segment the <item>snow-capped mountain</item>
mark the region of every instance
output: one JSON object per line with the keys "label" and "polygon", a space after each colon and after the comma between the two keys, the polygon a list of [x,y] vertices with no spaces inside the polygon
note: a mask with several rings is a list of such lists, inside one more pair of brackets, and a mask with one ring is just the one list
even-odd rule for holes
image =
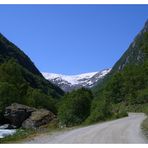
{"label": "snow-capped mountain", "polygon": [[111,69],[107,69],[97,72],[86,73],[78,75],[65,75],[52,73],[48,73],[44,72],[42,73],[45,78],[53,83],[57,85],[61,88],[66,92],[70,91],[74,89],[77,89],[82,87],[89,88],[93,87],[98,81],[99,80],[103,78],[106,74],[110,72]]}

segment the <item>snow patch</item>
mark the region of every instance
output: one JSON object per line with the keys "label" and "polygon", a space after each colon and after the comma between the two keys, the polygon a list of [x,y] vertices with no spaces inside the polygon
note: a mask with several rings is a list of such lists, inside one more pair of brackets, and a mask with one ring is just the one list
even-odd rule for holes
{"label": "snow patch", "polygon": [[[83,82],[87,80],[86,79],[88,80],[97,74],[99,74],[98,77],[98,79],[103,77],[109,72],[110,72],[111,69],[107,69],[105,70],[104,70],[100,72],[96,72],[86,73],[78,75],[66,75],[51,73],[44,72],[42,73],[45,78],[49,80],[59,79],[62,80],[66,81],[72,85],[76,85],[82,83],[83,80]],[[90,85],[93,83],[89,81],[88,84]]]}

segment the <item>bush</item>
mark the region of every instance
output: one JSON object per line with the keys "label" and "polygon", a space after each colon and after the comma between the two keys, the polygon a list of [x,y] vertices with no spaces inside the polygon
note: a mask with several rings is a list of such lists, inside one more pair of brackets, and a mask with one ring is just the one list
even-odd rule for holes
{"label": "bush", "polygon": [[100,121],[106,120],[107,118],[111,116],[112,112],[111,114],[111,104],[104,98],[96,98],[98,99],[94,99],[91,106],[91,112],[90,116],[86,119],[85,123],[88,124],[94,123]]}
{"label": "bush", "polygon": [[71,93],[67,93],[63,98],[63,100],[59,105],[58,113],[58,117],[62,125],[71,126],[76,125],[81,123],[87,118],[90,113],[91,102],[93,98],[93,96],[90,90],[84,88],[80,88],[82,89],[72,91]]}
{"label": "bush", "polygon": [[147,137],[148,139],[148,117],[143,121],[142,125],[141,125],[144,133]]}
{"label": "bush", "polygon": [[148,88],[138,91],[137,102],[138,103],[148,103]]}
{"label": "bush", "polygon": [[115,118],[120,118],[128,116],[128,113],[126,111],[122,110],[123,111],[120,111],[115,114]]}

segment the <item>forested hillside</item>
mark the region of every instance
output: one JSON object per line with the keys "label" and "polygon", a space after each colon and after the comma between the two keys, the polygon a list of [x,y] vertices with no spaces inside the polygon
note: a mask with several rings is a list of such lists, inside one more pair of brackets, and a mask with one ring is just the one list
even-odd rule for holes
{"label": "forested hillside", "polygon": [[39,71],[35,66],[27,55],[26,55],[18,48],[12,43],[5,38],[1,33],[0,35],[0,114],[2,114],[6,106],[9,105],[14,102],[25,104],[31,106],[41,108],[39,107],[44,107],[53,111],[54,112],[56,112],[56,108],[55,105],[64,93],[60,88],[54,85],[45,79]]}
{"label": "forested hillside", "polygon": [[[90,122],[94,122],[98,120],[102,119],[102,115],[104,118],[108,115],[105,114],[104,114],[103,110],[107,111],[108,109],[108,114],[113,114],[114,115],[118,113],[118,115],[121,114],[121,115],[128,111],[141,111],[148,112],[148,58],[148,22],[147,20],[144,27],[137,36],[131,44],[127,50],[119,60],[113,67],[110,73],[106,75],[106,77],[94,88],[93,89],[94,95],[95,93],[95,98],[92,104],[92,110],[89,119]],[[103,114],[104,115],[100,114],[100,106],[101,106]],[[102,102],[107,102],[102,107]],[[105,106],[109,106],[109,108],[107,107]]]}

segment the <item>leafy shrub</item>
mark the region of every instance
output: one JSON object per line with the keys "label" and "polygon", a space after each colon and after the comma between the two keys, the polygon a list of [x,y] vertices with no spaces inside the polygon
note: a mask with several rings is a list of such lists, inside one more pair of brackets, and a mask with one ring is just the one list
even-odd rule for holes
{"label": "leafy shrub", "polygon": [[111,114],[111,106],[112,106],[109,101],[105,100],[105,97],[104,99],[102,95],[102,98],[99,98],[95,99],[92,101],[91,110],[90,116],[86,119],[85,123],[88,124],[94,123],[100,121],[106,120],[107,118],[111,116],[112,112]]}
{"label": "leafy shrub", "polygon": [[137,99],[137,103],[148,103],[148,88],[145,88],[145,89],[138,91]]}
{"label": "leafy shrub", "polygon": [[142,126],[142,129],[144,133],[147,137],[148,139],[148,116],[143,122],[141,126]]}

